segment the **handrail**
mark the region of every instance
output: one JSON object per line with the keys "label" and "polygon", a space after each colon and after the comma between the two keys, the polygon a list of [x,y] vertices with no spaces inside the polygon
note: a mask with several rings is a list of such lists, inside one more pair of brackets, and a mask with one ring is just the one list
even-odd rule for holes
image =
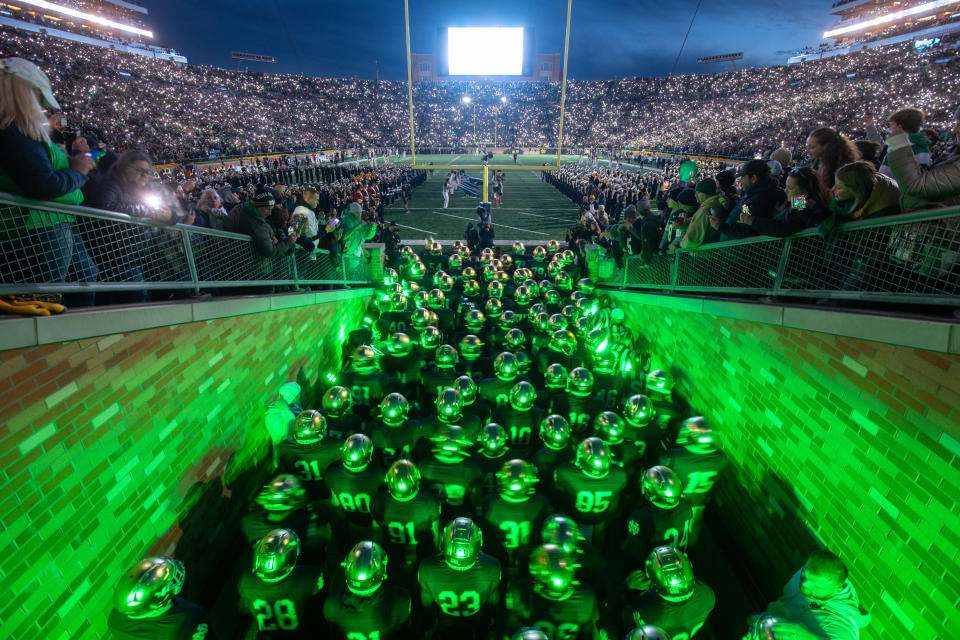
{"label": "handrail", "polygon": [[297,290],[306,285],[370,285],[382,257],[382,247],[366,247],[369,258],[333,254],[325,250],[307,251],[298,245],[285,255],[266,257],[256,253],[252,237],[242,234],[144,218],[81,206],[34,200],[0,192],[0,295],[11,294],[113,291],[144,292],[151,290],[193,290],[241,287],[290,287]]}
{"label": "handrail", "polygon": [[817,228],[806,229],[786,238],[768,236],[711,243],[692,249],[680,249],[668,255],[658,254],[647,260],[638,255],[628,257],[619,269],[611,258],[599,259],[597,266],[599,284],[624,289],[634,288],[684,292],[725,293],[947,305],[960,305],[960,206],[950,207],[849,222],[836,226],[827,237]]}

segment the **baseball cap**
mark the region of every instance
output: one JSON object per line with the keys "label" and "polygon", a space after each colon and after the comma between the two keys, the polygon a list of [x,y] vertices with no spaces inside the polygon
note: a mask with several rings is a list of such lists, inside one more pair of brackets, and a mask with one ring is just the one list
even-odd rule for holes
{"label": "baseball cap", "polygon": [[759,159],[753,159],[743,164],[737,176],[737,177],[750,176],[755,176],[766,177],[770,175],[771,170],[766,161]]}
{"label": "baseball cap", "polygon": [[47,106],[57,110],[62,109],[53,96],[50,81],[47,75],[38,67],[34,63],[19,57],[0,58],[0,70],[15,76],[24,80],[39,90],[42,95],[43,101]]}

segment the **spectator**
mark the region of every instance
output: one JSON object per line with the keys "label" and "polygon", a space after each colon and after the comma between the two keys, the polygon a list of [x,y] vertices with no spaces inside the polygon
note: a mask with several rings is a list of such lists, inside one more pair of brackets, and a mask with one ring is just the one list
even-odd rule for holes
{"label": "spectator", "polygon": [[877,172],[871,163],[861,160],[843,166],[837,170],[834,189],[834,202],[832,208],[835,212],[839,221],[858,220],[896,214],[900,212],[900,190],[892,180]]}
{"label": "spectator", "polygon": [[770,166],[764,160],[750,160],[742,166],[739,175],[742,187],[742,196],[730,212],[720,231],[728,238],[742,238],[756,235],[756,231],[749,226],[739,222],[741,213],[748,213],[755,218],[772,219],[786,200],[785,192],[770,178]]}
{"label": "spectator", "polygon": [[636,206],[638,220],[631,225],[631,234],[639,238],[639,252],[643,264],[650,264],[656,251],[659,238],[659,230],[658,217],[652,210],[648,201],[640,200]]}
{"label": "spectator", "polygon": [[[4,151],[0,156],[0,191],[30,198],[77,205],[85,200],[81,188],[87,183],[87,175],[94,167],[94,161],[85,154],[69,157],[51,141],[45,127],[47,123],[40,101],[55,109],[60,108],[53,96],[49,79],[35,64],[20,58],[0,59],[0,138]],[[36,272],[31,274],[16,272],[3,275],[17,281],[31,281],[59,283],[68,281],[96,282],[98,273],[79,234],[73,216],[31,210],[21,226],[14,227],[4,220],[3,239],[3,250],[8,256],[22,252],[24,246],[30,247],[30,261],[36,263]],[[70,303],[77,306],[88,306],[94,304],[94,293],[71,295]]]}
{"label": "spectator", "polygon": [[363,243],[373,238],[377,230],[376,224],[364,222],[362,218],[363,208],[359,203],[351,202],[344,213],[340,226],[343,234],[342,239],[342,253],[346,256],[360,257]]}
{"label": "spectator", "polygon": [[[892,113],[888,119],[889,130],[891,135],[907,134],[912,149],[918,164],[925,169],[933,162],[930,151],[931,141],[926,134],[920,131],[924,118],[924,114],[920,109],[912,108],[903,108]],[[893,177],[888,165],[887,159],[885,156],[879,169],[882,174],[889,177]],[[869,124],[872,119],[868,115],[868,135],[871,131],[876,132],[873,139],[877,142],[883,142],[876,129]]]}
{"label": "spectator", "polygon": [[[899,134],[888,137],[888,161],[891,172],[897,182],[902,193],[901,204],[903,210],[907,211],[960,204],[960,154],[957,147],[941,161],[925,171],[922,171],[907,134]],[[960,110],[957,111],[957,119],[953,131],[955,137],[960,138]]]}
{"label": "spectator", "polygon": [[295,233],[286,233],[280,236],[275,235],[273,229],[267,219],[276,203],[272,193],[268,191],[260,191],[250,201],[236,206],[228,214],[229,230],[248,235],[252,237],[252,249],[260,264],[260,273],[267,276],[272,270],[272,259],[276,256],[285,254],[293,248],[296,238]]}
{"label": "spectator", "polygon": [[861,607],[857,593],[848,579],[848,572],[843,562],[835,555],[827,551],[816,551],[808,557],[804,566],[787,582],[780,598],[768,605],[768,612],[785,621],[776,625],[777,637],[799,638],[803,640],[857,640],[860,636],[859,630],[869,623],[870,617],[867,611]]}
{"label": "spectator", "polygon": [[880,162],[880,153],[883,147],[882,144],[872,140],[864,139],[858,139],[853,142],[863,159],[872,163],[876,166],[878,166]]}
{"label": "spectator", "polygon": [[859,151],[848,138],[833,128],[823,127],[812,132],[807,139],[806,150],[820,176],[821,182],[825,188],[829,190],[833,188],[836,171],[842,166],[860,159]]}
{"label": "spectator", "polygon": [[741,213],[740,222],[752,226],[757,233],[770,236],[785,237],[817,225],[828,216],[829,198],[820,183],[818,174],[808,167],[795,168],[788,174],[786,185],[786,200],[783,208],[774,218],[758,218],[751,214]]}
{"label": "spectator", "polygon": [[718,192],[718,186],[715,180],[711,178],[705,178],[697,183],[695,189],[695,197],[699,205],[679,243],[672,244],[671,248],[676,249],[678,244],[680,248],[691,249],[696,248],[703,244],[715,241],[719,238],[719,233],[710,226],[709,219],[712,210],[717,217],[723,209]]}
{"label": "spectator", "polygon": [[224,230],[226,222],[227,213],[221,202],[221,199],[216,190],[208,186],[202,193],[195,206],[195,225],[201,227],[219,230]]}
{"label": "spectator", "polygon": [[463,238],[466,243],[468,248],[472,253],[479,249],[479,233],[473,223],[468,223],[463,235]]}
{"label": "spectator", "polygon": [[313,188],[309,187],[304,189],[301,196],[296,202],[293,211],[293,215],[302,217],[305,221],[306,226],[305,235],[314,240],[318,237],[319,233],[317,218],[315,212],[319,204],[319,192]]}
{"label": "spectator", "polygon": [[479,249],[488,248],[494,248],[495,231],[492,223],[488,221],[484,221],[480,226],[478,233],[479,237]]}

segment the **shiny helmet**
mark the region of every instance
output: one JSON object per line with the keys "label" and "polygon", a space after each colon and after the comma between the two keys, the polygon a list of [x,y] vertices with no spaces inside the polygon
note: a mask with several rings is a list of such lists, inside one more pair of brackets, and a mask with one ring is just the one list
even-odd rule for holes
{"label": "shiny helmet", "polygon": [[532,552],[529,559],[529,572],[535,587],[548,598],[555,599],[560,598],[570,593],[575,585],[575,565],[573,559],[559,545],[549,544],[543,544]]}
{"label": "shiny helmet", "polygon": [[521,501],[525,500],[534,494],[534,486],[538,481],[536,467],[527,461],[520,459],[513,459],[504,463],[496,475],[497,488],[502,497],[510,501]]}
{"label": "shiny helmet", "polygon": [[403,285],[398,282],[396,282],[386,286],[386,293],[389,294],[400,293],[400,294],[404,293]]}
{"label": "shiny helmet", "polygon": [[494,318],[499,317],[503,310],[503,304],[501,300],[497,298],[488,299],[484,307],[484,312],[489,316]]}
{"label": "shiny helmet", "polygon": [[[511,280],[509,274],[504,270],[498,270],[495,275],[496,279],[505,286],[510,283]],[[509,256],[506,257],[509,258]]]}
{"label": "shiny helmet", "polygon": [[578,396],[587,396],[592,393],[594,384],[594,377],[591,371],[583,367],[576,367],[569,372],[567,380],[567,391],[573,395]]}
{"label": "shiny helmet", "polygon": [[575,464],[586,476],[598,478],[606,476],[612,463],[612,459],[608,447],[600,438],[590,437],[581,441],[577,447]]}
{"label": "shiny helmet", "polygon": [[548,449],[555,450],[563,450],[568,446],[571,438],[572,432],[568,422],[563,416],[556,414],[552,414],[543,418],[539,427],[539,435],[541,440]]}
{"label": "shiny helmet", "polygon": [[647,376],[647,388],[659,394],[665,395],[669,395],[673,386],[673,380],[671,375],[666,370],[658,369],[650,372]]}
{"label": "shiny helmet", "polygon": [[407,305],[407,300],[405,296],[401,293],[393,293],[390,297],[390,306],[391,310],[397,312],[401,312],[405,310]]}
{"label": "shiny helmet", "polygon": [[569,326],[578,318],[579,314],[575,306],[568,303],[568,305],[563,306],[560,312],[567,320]]}
{"label": "shiny helmet", "polygon": [[391,335],[389,340],[386,345],[386,350],[389,355],[396,357],[404,357],[410,354],[413,348],[413,344],[409,336],[405,333],[400,332],[396,332]]}
{"label": "shiny helmet", "polygon": [[429,244],[430,255],[442,255],[442,246],[438,241],[434,241]]}
{"label": "shiny helmet", "polygon": [[623,433],[624,427],[623,422],[619,415],[614,412],[608,411],[603,411],[597,415],[594,421],[594,428],[596,435],[602,439],[606,444],[619,444],[623,442]]}
{"label": "shiny helmet", "polygon": [[255,501],[267,511],[297,511],[306,504],[306,493],[300,481],[295,475],[282,474],[273,478],[259,493]]}
{"label": "shiny helmet", "polygon": [[443,337],[442,334],[438,328],[434,326],[428,326],[420,331],[420,335],[421,345],[425,348],[432,348],[434,349],[440,345]]}
{"label": "shiny helmet", "polygon": [[559,251],[559,243],[556,239],[548,241],[546,248],[546,252],[550,254],[554,254]]}
{"label": "shiny helmet", "polygon": [[432,281],[433,281],[434,287],[439,287],[439,283],[443,277],[447,275],[446,271],[440,269],[433,273]]}
{"label": "shiny helmet", "polygon": [[544,630],[536,627],[523,627],[517,631],[511,636],[511,640],[551,640],[551,639]]}
{"label": "shiny helmet", "polygon": [[461,240],[457,240],[453,242],[452,249],[453,247],[454,252],[458,252],[466,246],[464,242]]}
{"label": "shiny helmet", "polygon": [[387,575],[388,557],[386,551],[374,541],[360,541],[349,551],[341,565],[343,567],[346,585],[350,592],[359,596],[369,596],[375,593],[386,579]]}
{"label": "shiny helmet", "polygon": [[634,394],[627,398],[624,402],[622,413],[625,420],[632,426],[639,428],[647,426],[654,418],[656,414],[656,409],[652,401],[646,396],[642,394]]}
{"label": "shiny helmet", "polygon": [[645,572],[651,583],[652,588],[665,600],[676,601],[686,600],[693,593],[695,582],[692,566],[686,555],[674,547],[668,546],[661,546],[654,549],[648,556],[645,563]]}
{"label": "shiny helmet", "polygon": [[546,257],[547,253],[546,249],[542,246],[535,246],[532,253],[534,259],[538,261],[543,261]]}
{"label": "shiny helmet", "polygon": [[523,283],[527,276],[526,273],[528,270],[521,266],[515,269],[512,276],[513,282],[516,286],[520,286]]}
{"label": "shiny helmet", "polygon": [[463,263],[463,258],[458,251],[449,256],[448,261],[448,266],[451,268],[461,268]]}
{"label": "shiny helmet", "polygon": [[570,291],[572,288],[572,279],[568,272],[564,270],[560,270],[553,276],[558,288],[564,291]]}
{"label": "shiny helmet", "polygon": [[293,434],[294,441],[303,445],[319,442],[325,437],[327,430],[327,426],[326,419],[321,412],[314,410],[306,410],[298,414],[294,421]]}
{"label": "shiny helmet", "polygon": [[253,566],[253,573],[262,580],[270,582],[275,582],[289,575],[295,567],[300,553],[300,538],[292,529],[280,528],[271,531],[258,541],[254,549]]}
{"label": "shiny helmet", "polygon": [[521,255],[525,254],[526,249],[523,243],[519,241],[515,241],[512,247],[514,255]]}
{"label": "shiny helmet", "polygon": [[527,319],[529,322],[533,323],[538,313],[546,312],[546,307],[541,303],[537,302],[529,306],[526,311]]}
{"label": "shiny helmet", "polygon": [[439,278],[438,284],[438,288],[443,292],[448,292],[452,291],[455,283],[453,277],[445,273],[443,276]]}
{"label": "shiny helmet", "polygon": [[654,625],[644,625],[633,629],[626,635],[625,640],[671,640],[670,635],[661,628]]}
{"label": "shiny helmet", "polygon": [[526,345],[526,337],[521,329],[515,327],[512,328],[505,334],[504,339],[505,346],[512,351],[518,351],[523,349]]}
{"label": "shiny helmet", "polygon": [[538,290],[541,296],[549,290],[555,289],[554,283],[549,279],[542,279],[538,284]]}
{"label": "shiny helmet", "polygon": [[435,405],[438,418],[444,422],[450,422],[459,419],[462,415],[463,403],[459,391],[452,387],[448,387],[439,392],[435,401]]}
{"label": "shiny helmet", "polygon": [[398,274],[396,270],[388,267],[389,268],[384,269],[383,276],[383,285],[392,285],[398,283]]}
{"label": "shiny helmet", "polygon": [[564,264],[570,265],[574,263],[576,257],[573,251],[569,249],[567,249],[562,252],[562,257]]}
{"label": "shiny helmet", "polygon": [[754,617],[746,634],[743,640],[779,640],[782,636],[777,633],[777,627],[780,620],[769,614],[762,614]]}
{"label": "shiny helmet", "polygon": [[550,278],[556,281],[556,276],[562,269],[562,264],[555,259],[549,262],[547,266],[547,273]]}
{"label": "shiny helmet", "polygon": [[499,261],[500,263],[499,268],[501,272],[508,270],[513,267],[515,262],[513,256],[506,254],[501,257]]}
{"label": "shiny helmet", "polygon": [[442,368],[454,368],[459,362],[459,355],[454,347],[448,344],[444,344],[437,348],[435,352],[435,360],[438,366]]}
{"label": "shiny helmet", "polygon": [[541,529],[541,538],[543,543],[556,545],[560,547],[568,554],[572,557],[577,550],[581,539],[579,527],[575,521],[567,516],[560,514],[554,514],[546,519]]}
{"label": "shiny helmet", "polygon": [[153,615],[165,609],[168,605],[182,590],[185,578],[185,568],[181,562],[170,557],[149,557],[137,562],[121,579],[114,593],[114,607],[121,613],[130,618],[141,618]]}
{"label": "shiny helmet", "polygon": [[585,340],[593,325],[593,321],[589,317],[583,316],[579,316],[573,323],[573,328],[576,335]]}
{"label": "shiny helmet", "polygon": [[538,295],[539,291],[539,286],[536,280],[532,277],[532,273],[529,268],[524,271],[530,272],[530,276],[523,280],[520,284],[527,287],[531,295],[532,299]]}
{"label": "shiny helmet", "polygon": [[471,266],[467,266],[462,269],[461,276],[464,281],[476,278],[477,274],[476,269]]}
{"label": "shiny helmet", "polygon": [[532,301],[533,295],[529,288],[525,285],[522,284],[515,289],[514,296],[515,301],[520,305],[527,305]]}
{"label": "shiny helmet", "polygon": [[502,283],[498,280],[494,280],[489,282],[487,286],[487,293],[490,298],[498,298],[502,297],[504,291],[504,287]]}
{"label": "shiny helmet", "polygon": [[474,565],[479,557],[482,546],[482,531],[470,518],[460,517],[450,522],[444,529],[441,538],[442,553],[447,564],[456,569],[466,569]]}
{"label": "shiny helmet", "polygon": [[535,404],[537,396],[536,390],[530,382],[524,381],[519,381],[511,389],[509,393],[509,401],[512,408],[518,411],[527,411],[533,408]]}
{"label": "shiny helmet", "polygon": [[528,352],[524,350],[525,351],[519,351],[515,354],[518,362],[518,369],[521,374],[527,374],[532,368],[534,363],[532,358]]}
{"label": "shiny helmet", "polygon": [[555,313],[550,315],[547,326],[549,331],[553,332],[568,329],[568,319],[563,315],[559,313]]}
{"label": "shiny helmet", "polygon": [[355,348],[351,355],[351,368],[355,371],[362,374],[371,373],[375,371],[377,367],[377,355],[373,348],[367,345],[362,345]]}
{"label": "shiny helmet", "polygon": [[595,300],[585,297],[580,297],[573,303],[577,311],[579,317],[587,317],[594,318],[598,310],[598,306]]}
{"label": "shiny helmet", "polygon": [[489,262],[489,266],[493,267],[495,273],[502,270],[504,268],[501,259],[495,258]]}
{"label": "shiny helmet", "polygon": [[464,292],[467,297],[473,297],[479,295],[480,291],[480,286],[476,279],[468,279],[464,278]]}
{"label": "shiny helmet", "polygon": [[464,406],[467,406],[475,402],[478,396],[478,387],[475,381],[469,375],[463,375],[454,380],[451,387],[455,389],[460,393],[460,397]]}
{"label": "shiny helmet", "polygon": [[546,304],[553,305],[555,306],[560,304],[561,300],[560,294],[556,290],[551,288],[543,292],[543,299]]}
{"label": "shiny helmet", "polygon": [[481,270],[482,280],[488,283],[495,280],[496,270],[494,266],[490,264],[485,265]]}
{"label": "shiny helmet", "polygon": [[421,291],[421,287],[417,282],[413,281],[406,282],[407,290],[411,296],[414,296]]}
{"label": "shiny helmet", "polygon": [[414,309],[421,309],[425,308],[428,304],[429,300],[429,296],[427,291],[423,290],[418,290],[412,297]]}
{"label": "shiny helmet", "polygon": [[470,309],[466,311],[464,319],[464,325],[469,329],[475,331],[481,330],[483,328],[485,321],[485,314],[480,309]]}
{"label": "shiny helmet", "polygon": [[352,407],[352,398],[350,390],[342,386],[337,385],[328,389],[324,394],[322,401],[322,405],[327,415],[333,417],[340,417],[349,413]]}
{"label": "shiny helmet", "polygon": [[472,445],[465,430],[461,427],[454,424],[442,424],[429,439],[431,444],[431,452],[438,461],[448,464],[457,464],[470,456],[470,449]]}
{"label": "shiny helmet", "polygon": [[408,271],[409,277],[413,279],[417,279],[421,278],[425,275],[426,271],[425,265],[418,259],[411,261],[408,267]]}
{"label": "shiny helmet", "polygon": [[430,325],[430,313],[428,309],[424,308],[417,308],[411,315],[410,323],[417,329],[422,329],[429,325]]}
{"label": "shiny helmet", "polygon": [[387,426],[398,426],[403,424],[408,417],[410,408],[409,401],[400,393],[393,392],[387,395],[382,399],[379,406],[381,419]]}
{"label": "shiny helmet", "polygon": [[340,449],[342,464],[348,471],[357,472],[361,471],[367,467],[372,459],[374,451],[374,446],[372,440],[366,434],[356,433],[351,435],[345,440]]}
{"label": "shiny helmet", "polygon": [[606,332],[602,327],[598,327],[589,330],[585,339],[585,346],[590,352],[597,353],[606,349],[609,344],[609,340]]}
{"label": "shiny helmet", "polygon": [[537,330],[541,333],[549,333],[549,313],[542,311],[535,315],[532,323]]}
{"label": "shiny helmet", "polygon": [[509,437],[506,431],[501,425],[492,422],[486,424],[480,431],[477,442],[481,452],[486,456],[496,458],[506,452],[509,447]]}
{"label": "shiny helmet", "polygon": [[717,437],[713,430],[702,416],[697,416],[686,419],[680,426],[676,442],[677,445],[685,448],[694,453],[710,453],[717,450],[718,446]]}
{"label": "shiny helmet", "polygon": [[502,380],[508,381],[514,379],[518,373],[518,363],[515,355],[511,352],[504,351],[497,355],[494,360],[493,366],[496,377]]}
{"label": "shiny helmet", "polygon": [[519,324],[520,316],[514,311],[507,309],[502,312],[499,319],[499,323],[500,327],[507,330]]}
{"label": "shiny helmet", "polygon": [[553,363],[549,365],[544,373],[544,379],[545,387],[549,389],[564,389],[566,384],[567,374],[566,368],[561,363]]}
{"label": "shiny helmet", "polygon": [[483,350],[484,344],[478,336],[473,334],[467,334],[460,340],[460,351],[464,356],[466,358],[475,358],[480,356]]}
{"label": "shiny helmet", "polygon": [[591,279],[587,278],[580,278],[577,283],[577,287],[579,291],[588,296],[594,295],[596,291],[596,285]]}
{"label": "shiny helmet", "polygon": [[411,461],[407,459],[399,459],[394,462],[388,470],[384,481],[388,492],[393,499],[402,502],[413,499],[418,494],[421,477],[418,467]]}
{"label": "shiny helmet", "polygon": [[662,465],[656,465],[645,470],[642,475],[641,482],[641,491],[645,498],[654,506],[665,509],[674,508],[679,504],[683,490],[681,481],[670,468]]}
{"label": "shiny helmet", "polygon": [[403,245],[400,250],[400,255],[404,258],[408,260],[414,258],[415,256],[414,250],[409,245]]}

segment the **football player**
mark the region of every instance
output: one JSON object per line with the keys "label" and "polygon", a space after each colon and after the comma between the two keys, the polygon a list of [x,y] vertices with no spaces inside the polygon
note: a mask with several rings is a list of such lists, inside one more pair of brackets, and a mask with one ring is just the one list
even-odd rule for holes
{"label": "football player", "polygon": [[439,541],[440,502],[438,496],[421,487],[421,476],[418,468],[411,460],[401,459],[392,464],[385,477],[386,491],[382,491],[374,498],[371,508],[373,519],[380,531],[388,550],[401,566],[415,568],[417,562],[423,559],[424,554],[432,550]]}
{"label": "football player", "polygon": [[352,369],[342,373],[338,381],[340,385],[350,390],[354,414],[362,421],[366,421],[369,417],[371,409],[376,405],[377,401],[387,394],[398,390],[400,383],[398,379],[378,371],[377,353],[369,345],[363,345],[355,349],[351,357]]}
{"label": "football player", "polygon": [[494,421],[504,426],[510,438],[510,447],[517,454],[525,458],[531,454],[532,434],[538,428],[546,414],[543,409],[535,407],[537,392],[529,381],[520,381],[513,385],[509,392],[509,404],[497,408],[494,412]]}
{"label": "football player", "polygon": [[324,602],[323,615],[337,640],[398,640],[409,637],[411,598],[409,592],[398,586],[386,583],[388,559],[387,553],[376,543],[371,541],[361,541],[350,550],[342,563],[344,571],[344,584],[336,586]]}
{"label": "football player", "polygon": [[404,395],[397,393],[391,393],[383,398],[379,406],[379,421],[372,422],[369,430],[372,434],[372,441],[377,452],[379,463],[384,467],[388,466],[398,459],[403,458],[410,458],[416,446],[422,437],[422,433],[419,421],[408,418],[410,409],[409,403]]}
{"label": "football player", "polygon": [[553,403],[554,396],[566,396],[566,384],[568,373],[565,367],[558,363],[551,363],[542,376],[542,387],[538,387],[538,397],[537,406],[547,411]]}
{"label": "football player", "polygon": [[378,492],[383,483],[384,475],[383,468],[373,463],[374,446],[372,441],[368,436],[361,434],[352,434],[344,442],[341,448],[341,462],[330,468],[325,478],[325,482],[332,495],[332,504],[345,522],[345,527],[338,527],[339,540],[345,540],[345,533],[351,536],[368,531],[371,524],[370,508],[372,499]]}
{"label": "football player", "polygon": [[509,393],[516,382],[527,379],[519,375],[519,364],[515,355],[509,352],[501,352],[494,360],[494,369],[495,377],[487,378],[481,381],[478,386],[481,398],[491,405],[494,411],[509,404]]}
{"label": "football player", "polygon": [[473,378],[468,375],[461,375],[453,383],[452,387],[459,392],[462,404],[462,409],[463,413],[477,418],[483,423],[487,422],[492,414],[492,409],[490,405],[479,397],[479,390],[477,385]]}
{"label": "football player", "polygon": [[418,579],[421,589],[421,601],[424,608],[437,613],[434,627],[427,636],[444,639],[450,638],[482,640],[488,638],[489,622],[494,616],[478,614],[488,611],[498,603],[501,571],[499,562],[493,557],[482,552],[482,530],[469,518],[461,517],[453,520],[445,527],[441,539],[441,553],[422,562],[418,572]]}
{"label": "football player", "polygon": [[576,438],[582,438],[590,435],[592,424],[596,415],[603,411],[603,402],[593,393],[594,385],[594,379],[592,373],[584,367],[576,367],[569,371],[566,382],[566,395],[554,395],[549,412],[566,416]]}
{"label": "football player", "polygon": [[625,423],[616,412],[604,411],[597,415],[594,421],[594,434],[604,441],[613,457],[625,470],[629,478],[633,478],[643,470],[643,461],[638,449],[633,442],[625,441],[624,435]]}
{"label": "football player", "polygon": [[525,557],[531,542],[531,532],[536,532],[551,508],[546,497],[535,492],[535,485],[538,481],[536,468],[531,464],[521,459],[513,459],[504,463],[496,475],[497,495],[486,495],[481,501],[479,511],[481,519],[498,547],[506,551],[503,555],[508,566],[517,567],[519,558]]}
{"label": "football player", "polygon": [[667,545],[682,550],[686,549],[692,516],[692,510],[688,502],[682,498],[682,485],[673,472],[667,467],[656,465],[644,471],[641,480],[641,488],[645,504],[632,510],[628,519],[622,548],[625,555],[633,562],[641,561],[649,549],[655,546]]}
{"label": "football player", "polygon": [[555,470],[560,464],[573,461],[574,453],[570,445],[572,432],[565,418],[556,414],[552,414],[543,418],[539,426],[539,437],[544,446],[540,448],[533,454],[532,461],[542,475],[551,479]]}
{"label": "football player", "polygon": [[489,422],[481,430],[477,439],[477,454],[474,458],[484,475],[481,484],[482,495],[492,495],[496,490],[496,483],[495,478],[498,471],[502,468],[503,464],[513,457],[509,455],[509,437],[503,427],[497,423]]}
{"label": "football player", "polygon": [[446,426],[455,425],[461,427],[466,439],[471,443],[476,440],[482,425],[482,421],[478,416],[464,413],[462,400],[459,391],[451,386],[442,390],[436,398],[435,403],[436,415],[429,416],[422,421],[422,429],[425,437],[429,438],[443,430]]}
{"label": "football player", "polygon": [[459,354],[453,346],[445,344],[437,348],[435,352],[434,360],[422,375],[421,379],[419,403],[422,408],[433,404],[442,390],[451,387],[453,382],[460,374],[456,369],[459,362]]}
{"label": "football player", "polygon": [[580,525],[592,525],[592,527],[584,527],[584,534],[589,540],[594,535],[602,534],[602,523],[615,518],[618,512],[620,496],[626,485],[626,474],[623,469],[615,465],[604,443],[599,438],[591,437],[583,440],[578,445],[575,463],[564,463],[557,467],[554,476],[555,490],[564,503],[564,511],[572,515]]}
{"label": "football player", "polygon": [[430,310],[437,315],[439,323],[437,326],[443,330],[449,332],[453,332],[456,327],[456,313],[447,307],[446,293],[437,288],[428,292],[428,306]]}
{"label": "football player", "polygon": [[254,617],[261,635],[273,638],[310,638],[319,631],[311,600],[323,588],[324,582],[322,567],[296,564],[300,553],[300,540],[296,533],[289,529],[279,528],[270,532],[259,541],[255,547],[252,572],[245,572],[239,578],[240,610]]}
{"label": "football player", "polygon": [[456,425],[444,425],[430,438],[432,454],[419,464],[424,483],[441,498],[445,517],[472,514],[478,490],[483,474],[476,462],[469,458],[472,442],[468,439],[464,429]]}
{"label": "football player", "polygon": [[352,412],[352,396],[350,390],[340,385],[335,385],[325,392],[322,399],[322,404],[326,418],[328,434],[335,439],[342,440],[349,434],[360,431],[362,427],[362,420]]}
{"label": "football player", "polygon": [[415,344],[407,334],[398,332],[391,335],[385,346],[385,351],[380,358],[380,365],[384,374],[397,379],[407,394],[415,389],[420,380],[421,372],[421,355]]}
{"label": "football player", "polygon": [[379,318],[387,323],[389,333],[393,333],[400,332],[405,333],[412,328],[410,321],[410,311],[407,310],[408,304],[407,298],[401,293],[396,292],[391,294],[390,299],[390,310],[381,314]]}
{"label": "football player", "polygon": [[664,432],[655,420],[657,410],[654,404],[647,396],[640,394],[635,394],[625,399],[621,413],[625,422],[624,441],[634,449],[632,453],[639,457],[641,464],[644,468],[658,457],[661,452]]}
{"label": "football player", "polygon": [[474,381],[479,381],[492,375],[492,360],[484,355],[485,345],[479,337],[473,334],[466,334],[461,339],[459,343],[462,360],[460,363],[460,369],[463,374],[470,376]]}
{"label": "football player", "polygon": [[185,581],[185,570],[182,563],[170,557],[149,557],[140,561],[126,573],[117,586],[114,597],[114,606],[108,617],[107,625],[117,640],[138,640],[143,638],[209,640],[215,637],[210,628],[207,615],[199,606],[178,597]]}
{"label": "football player", "polygon": [[341,441],[327,436],[327,420],[319,411],[307,410],[297,416],[294,425],[292,438],[282,441],[279,450],[279,470],[283,473],[290,473],[298,476],[310,500],[314,502],[329,498],[329,494],[323,482],[323,478],[328,468],[339,460]]}
{"label": "football player", "polygon": [[252,549],[267,533],[278,528],[286,528],[295,531],[302,540],[308,540],[316,535],[314,518],[307,505],[307,496],[302,484],[296,476],[285,474],[274,477],[261,491],[256,498],[257,506],[243,515],[241,522],[241,528]]}
{"label": "football player", "polygon": [[575,356],[577,341],[573,332],[568,329],[556,329],[551,333],[549,342],[546,349],[541,349],[537,356],[537,370],[543,375],[550,364],[558,363],[564,366],[568,371],[581,365],[580,359]]}

